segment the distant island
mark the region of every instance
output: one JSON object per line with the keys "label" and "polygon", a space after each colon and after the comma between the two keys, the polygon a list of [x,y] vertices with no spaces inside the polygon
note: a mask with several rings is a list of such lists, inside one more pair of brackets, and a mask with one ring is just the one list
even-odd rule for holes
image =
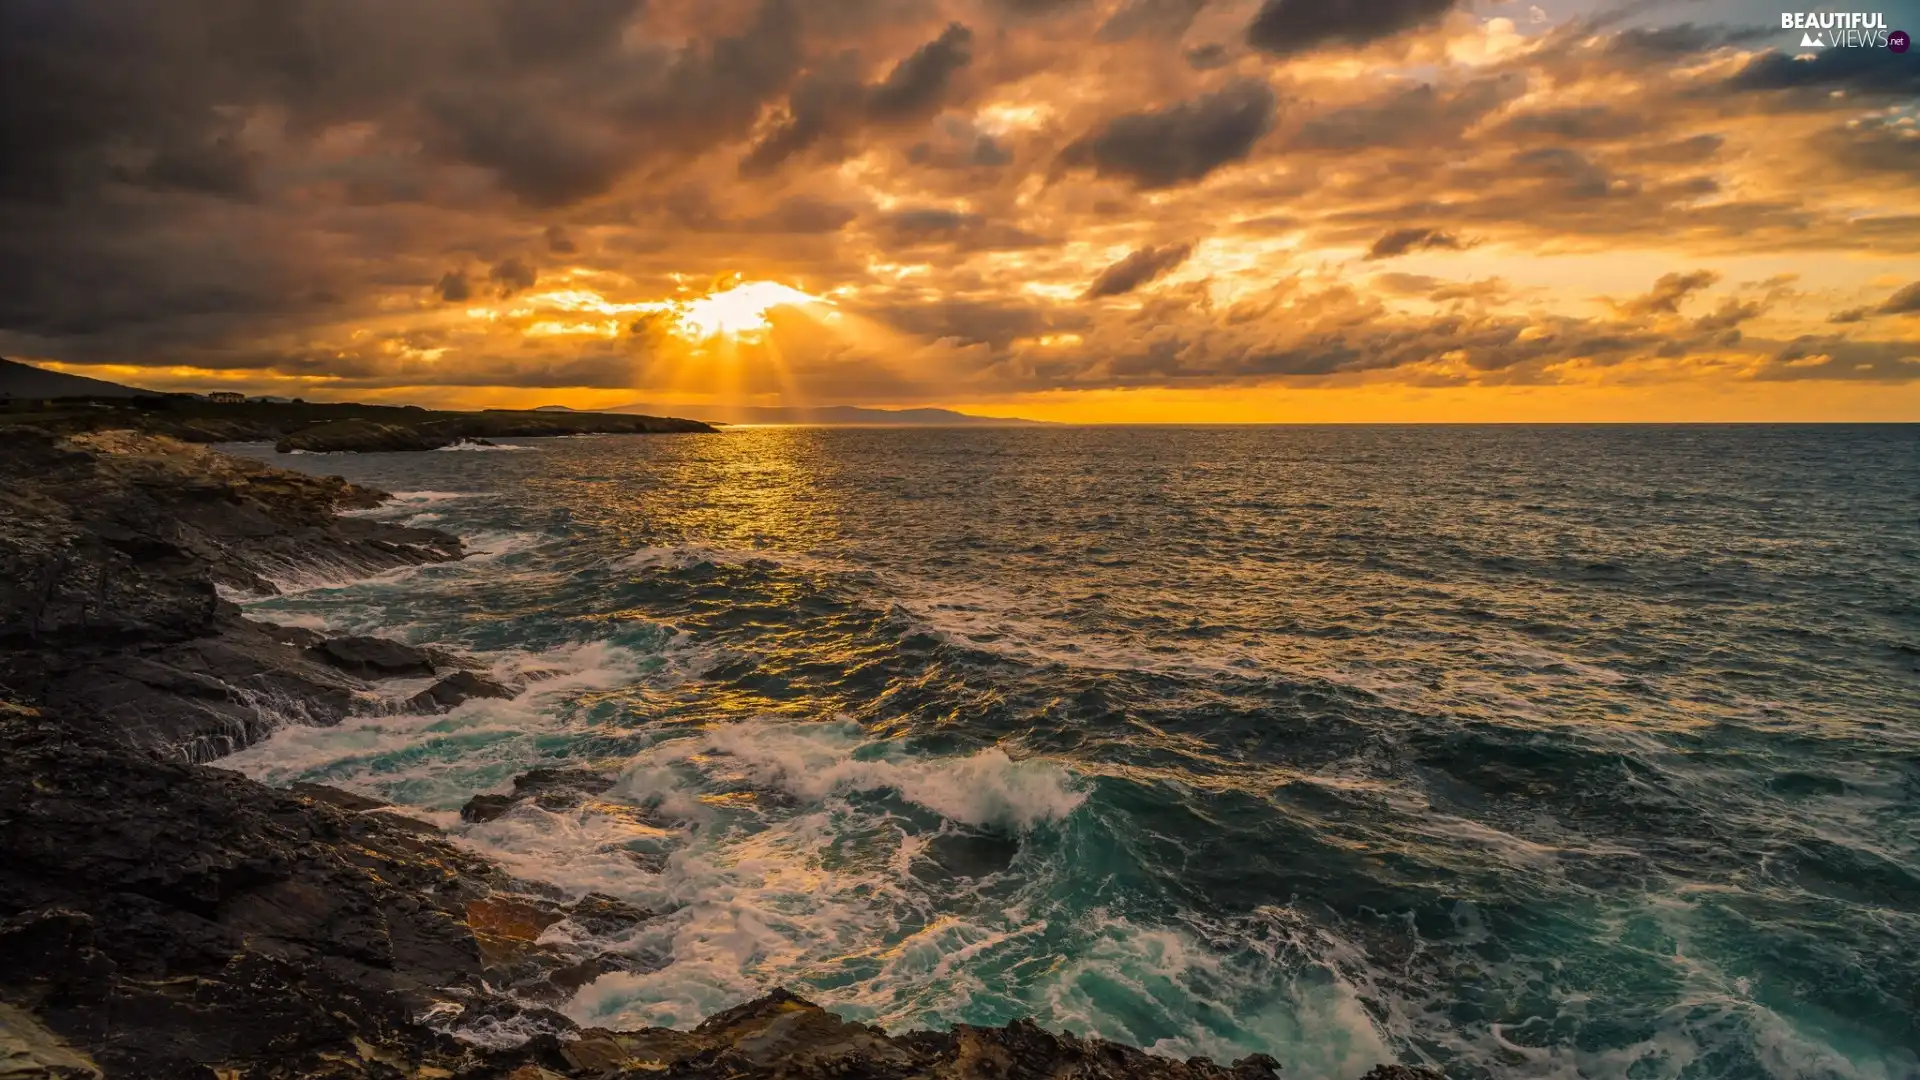
{"label": "distant island", "polygon": [[915,426],[1043,426],[1048,422],[1008,417],[978,416],[940,408],[886,409],[842,405],[813,407],[787,406],[778,407],[723,405],[677,406],[667,407],[642,403],[612,407],[608,412],[658,414],[668,408],[693,414],[708,422],[736,425]]}

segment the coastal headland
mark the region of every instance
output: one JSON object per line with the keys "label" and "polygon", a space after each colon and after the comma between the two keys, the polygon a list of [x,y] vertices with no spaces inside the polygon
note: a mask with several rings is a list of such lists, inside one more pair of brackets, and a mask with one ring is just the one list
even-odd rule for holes
{"label": "coastal headland", "polygon": [[699,420],[622,413],[534,410],[439,411],[407,406],[270,401],[214,402],[182,395],[129,398],[19,400],[0,413],[0,432],[22,427],[67,436],[101,431],[128,430],[194,443],[273,442],[281,452],[364,452],[432,450],[455,444],[499,439],[601,434],[711,434],[717,429]]}

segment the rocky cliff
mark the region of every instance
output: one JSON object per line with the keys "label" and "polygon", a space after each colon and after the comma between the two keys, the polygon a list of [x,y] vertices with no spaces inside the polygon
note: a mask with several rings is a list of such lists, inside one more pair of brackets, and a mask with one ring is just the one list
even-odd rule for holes
{"label": "rocky cliff", "polygon": [[[693,1030],[584,1030],[550,1008],[602,973],[632,968],[633,958],[579,946],[655,916],[609,896],[579,896],[513,877],[450,843],[436,828],[359,795],[308,784],[281,791],[200,762],[260,737],[276,722],[333,723],[358,708],[439,711],[471,696],[513,693],[434,651],[376,638],[335,638],[247,621],[223,591],[264,592],[301,573],[360,573],[459,557],[453,537],[336,515],[383,497],[341,481],[296,475],[146,435],[104,434],[72,438],[17,432],[0,438],[0,947],[0,1078],[543,1080],[672,1076],[730,1080],[858,1078],[1268,1080],[1276,1064],[1259,1054],[1230,1064],[1161,1058],[1118,1044],[1043,1031],[1028,1023],[889,1036],[780,991],[710,1018]],[[550,769],[467,807],[477,819],[517,800],[583,798],[602,779]],[[383,691],[395,678],[432,679],[428,689],[403,697]],[[1372,1080],[1430,1075],[1389,1065]]]}

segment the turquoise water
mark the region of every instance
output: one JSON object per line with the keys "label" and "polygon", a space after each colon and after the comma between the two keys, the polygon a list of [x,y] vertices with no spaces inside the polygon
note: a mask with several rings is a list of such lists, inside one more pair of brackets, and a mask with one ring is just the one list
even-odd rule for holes
{"label": "turquoise water", "polygon": [[[588,1024],[684,1024],[778,984],[887,1028],[1034,1018],[1176,1054],[1272,1052],[1295,1077],[1353,1076],[1380,1059],[1441,1064],[1455,1077],[1914,1077],[1920,1074],[1920,428],[1498,428],[736,429],[721,435],[534,440],[506,451],[277,458],[405,494],[379,515],[458,531],[480,553],[467,562],[350,583],[305,582],[253,608],[259,617],[455,645],[530,689],[437,717],[368,716],[334,729],[289,728],[227,763],[274,782],[319,779],[418,807],[517,871],[672,912],[620,943],[642,970],[602,977],[565,1007]],[[622,777],[605,801],[559,814],[529,807],[486,825],[462,825],[451,811],[535,764],[585,764]]]}

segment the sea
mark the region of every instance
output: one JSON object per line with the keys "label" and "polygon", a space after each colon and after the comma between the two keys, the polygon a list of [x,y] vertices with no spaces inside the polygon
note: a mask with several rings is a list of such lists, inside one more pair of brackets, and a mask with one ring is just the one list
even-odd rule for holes
{"label": "sea", "polygon": [[[273,784],[319,781],[390,800],[524,877],[624,898],[663,914],[609,944],[635,966],[585,985],[560,1011],[586,1026],[683,1025],[779,986],[888,1031],[1023,1018],[1176,1056],[1273,1054],[1290,1078],[1355,1077],[1381,1061],[1434,1064],[1452,1077],[1920,1078],[1920,426],[1302,426],[1298,427],[732,428],[720,434],[525,439],[493,450],[317,456],[228,448],[395,493],[373,516],[459,533],[471,558],[359,580],[296,579],[248,608],[256,619],[444,645],[526,689],[431,716],[399,715],[382,699],[336,728],[289,726],[221,763]],[[612,790],[572,810],[523,807],[487,824],[461,822],[462,804],[542,765],[617,775]]]}

